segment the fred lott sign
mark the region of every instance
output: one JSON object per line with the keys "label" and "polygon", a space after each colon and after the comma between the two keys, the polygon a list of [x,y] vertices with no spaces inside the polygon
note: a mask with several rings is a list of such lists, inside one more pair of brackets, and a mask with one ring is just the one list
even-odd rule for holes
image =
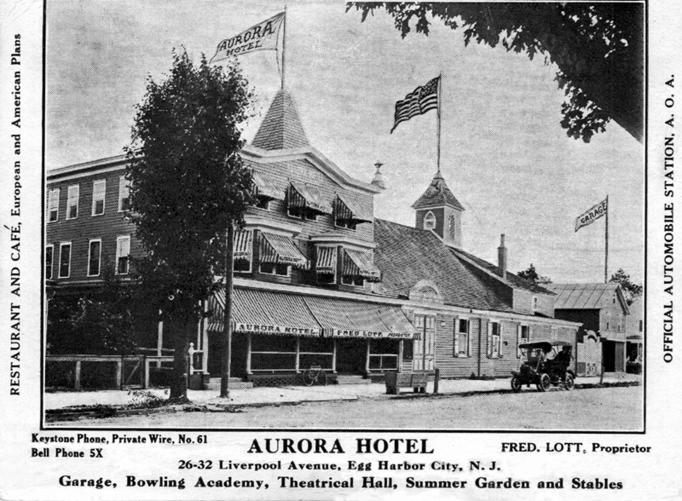
{"label": "fred lott sign", "polygon": [[307,336],[320,336],[321,332],[319,328],[288,327],[277,325],[257,324],[235,323],[235,332],[264,334],[269,335],[284,335]]}
{"label": "fred lott sign", "polygon": [[282,12],[254,26],[253,26],[233,37],[223,40],[218,44],[215,55],[211,58],[210,62],[216,62],[234,56],[260,50],[276,50],[279,32],[286,14]]}
{"label": "fred lott sign", "polygon": [[372,331],[362,330],[351,330],[331,329],[329,332],[331,333],[331,337],[348,338],[378,338],[401,339],[411,339],[415,336],[413,333]]}
{"label": "fred lott sign", "polygon": [[607,214],[608,209],[608,198],[595,205],[578,217],[576,218],[575,227],[576,233],[579,229],[592,223]]}

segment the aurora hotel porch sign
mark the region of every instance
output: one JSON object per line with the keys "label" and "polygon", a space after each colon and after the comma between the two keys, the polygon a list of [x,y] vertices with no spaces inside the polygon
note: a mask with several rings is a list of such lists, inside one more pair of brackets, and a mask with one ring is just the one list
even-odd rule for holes
{"label": "aurora hotel porch sign", "polygon": [[258,324],[236,323],[235,326],[235,332],[246,333],[253,333],[269,335],[290,335],[303,336],[318,337],[322,334],[320,328],[316,327],[309,328],[299,327],[287,327],[278,325]]}

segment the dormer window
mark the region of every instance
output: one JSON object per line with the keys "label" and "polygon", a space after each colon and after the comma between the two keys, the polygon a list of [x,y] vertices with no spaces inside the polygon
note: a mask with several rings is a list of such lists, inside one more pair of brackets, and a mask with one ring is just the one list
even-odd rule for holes
{"label": "dormer window", "polygon": [[319,188],[311,185],[291,182],[287,195],[287,211],[289,216],[304,219],[309,219],[314,220],[319,215],[328,214],[332,214],[332,209],[327,203],[323,201]]}
{"label": "dormer window", "polygon": [[291,267],[302,269],[308,269],[308,260],[289,237],[277,234],[263,232],[260,235],[260,249],[259,247],[260,258],[259,273],[289,276]]}
{"label": "dormer window", "polygon": [[271,200],[284,200],[283,190],[278,189],[276,186],[261,174],[257,172],[252,172],[252,178],[254,187],[254,191],[257,198],[256,207],[269,210]]}
{"label": "dormer window", "polygon": [[436,227],[436,218],[434,214],[430,211],[425,215],[423,226],[425,230],[434,230]]}
{"label": "dormer window", "polygon": [[333,206],[333,210],[335,226],[344,228],[355,229],[358,223],[372,222],[372,217],[364,213],[352,202],[350,200],[348,196],[337,194]]}

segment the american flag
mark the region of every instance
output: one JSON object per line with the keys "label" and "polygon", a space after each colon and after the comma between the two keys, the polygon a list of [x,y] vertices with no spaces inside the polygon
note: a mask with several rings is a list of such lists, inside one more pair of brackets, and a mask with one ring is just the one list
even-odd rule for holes
{"label": "american flag", "polygon": [[437,109],[438,105],[438,89],[440,81],[440,76],[431,80],[422,86],[418,86],[415,90],[405,96],[405,98],[396,102],[395,108],[394,123],[391,133],[395,130],[399,123],[406,121],[417,115],[423,114],[432,109]]}

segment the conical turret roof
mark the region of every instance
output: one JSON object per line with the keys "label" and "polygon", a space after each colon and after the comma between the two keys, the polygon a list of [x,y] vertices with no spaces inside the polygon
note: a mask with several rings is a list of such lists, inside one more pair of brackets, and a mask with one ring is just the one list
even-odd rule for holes
{"label": "conical turret roof", "polygon": [[252,142],[253,146],[268,150],[275,150],[306,147],[310,146],[304,131],[294,102],[287,90],[280,89],[273,100],[261,125]]}
{"label": "conical turret roof", "polygon": [[439,170],[432,180],[431,183],[427,189],[412,206],[412,208],[417,209],[429,207],[448,206],[456,208],[460,210],[465,210],[464,208],[456,198],[447,185]]}

